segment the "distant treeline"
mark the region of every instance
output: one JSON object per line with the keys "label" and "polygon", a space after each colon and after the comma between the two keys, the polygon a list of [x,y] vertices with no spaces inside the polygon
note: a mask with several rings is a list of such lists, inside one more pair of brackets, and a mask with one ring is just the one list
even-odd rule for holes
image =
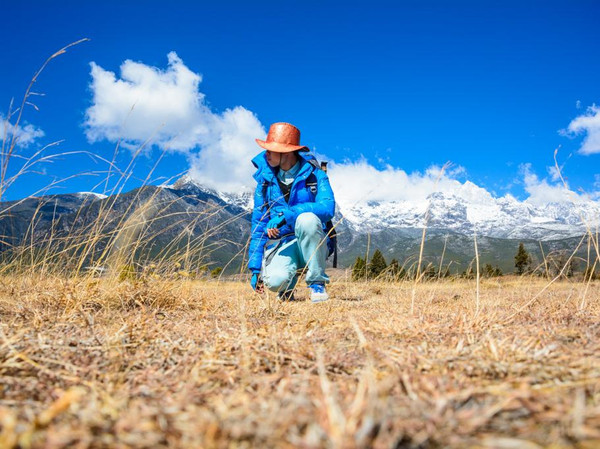
{"label": "distant treeline", "polygon": [[[402,264],[395,258],[387,263],[381,251],[377,248],[370,259],[357,257],[352,266],[352,277],[353,281],[378,280],[388,281],[413,280],[418,276],[421,280],[432,280],[451,277],[466,278],[470,279],[476,276],[477,269],[474,259],[466,270],[452,272],[452,260],[442,266],[427,262],[422,263],[420,268],[414,260],[409,259]],[[542,262],[535,262],[525,247],[521,242],[514,257],[514,275],[533,275],[550,278],[559,277],[570,278],[579,277],[586,281],[595,280],[600,280],[600,273],[598,267],[600,263],[598,256],[586,259],[575,256],[575,252],[563,251],[557,251],[544,256]],[[490,278],[504,276],[503,271],[496,265],[485,263],[479,268],[480,277]]]}

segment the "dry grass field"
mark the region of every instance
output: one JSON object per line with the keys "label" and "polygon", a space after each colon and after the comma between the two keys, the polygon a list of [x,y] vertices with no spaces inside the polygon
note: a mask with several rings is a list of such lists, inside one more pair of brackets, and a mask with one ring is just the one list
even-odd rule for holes
{"label": "dry grass field", "polygon": [[0,277],[0,448],[248,447],[363,448],[481,448],[600,448],[600,285],[562,282],[547,286],[544,280],[508,277],[482,281],[477,312],[475,281],[447,281],[419,284],[414,291],[414,310],[411,315],[413,283],[352,283],[340,279],[330,286],[331,301],[316,305],[304,300],[308,294],[300,290],[297,303],[278,303],[273,296],[258,296],[245,283],[231,282],[150,279],[120,282],[108,279],[65,279],[22,275]]}

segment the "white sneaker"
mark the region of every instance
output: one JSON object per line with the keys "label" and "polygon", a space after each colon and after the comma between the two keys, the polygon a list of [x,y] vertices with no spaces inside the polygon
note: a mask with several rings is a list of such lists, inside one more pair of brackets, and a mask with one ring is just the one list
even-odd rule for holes
{"label": "white sneaker", "polygon": [[308,286],[311,291],[311,303],[317,303],[327,301],[329,297],[326,291],[324,283],[316,282],[318,283],[313,283]]}

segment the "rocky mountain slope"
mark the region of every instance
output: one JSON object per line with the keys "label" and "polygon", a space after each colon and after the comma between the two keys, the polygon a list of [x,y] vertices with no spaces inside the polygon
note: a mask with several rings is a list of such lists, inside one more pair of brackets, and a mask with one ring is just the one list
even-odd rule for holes
{"label": "rocky mountain slope", "polygon": [[52,247],[50,253],[59,254],[64,248],[72,261],[85,259],[85,265],[103,264],[110,258],[119,257],[122,264],[142,259],[158,259],[185,253],[187,258],[192,258],[196,266],[207,264],[224,266],[233,260],[239,260],[248,239],[250,224],[248,212],[237,206],[227,203],[210,191],[191,185],[181,185],[171,187],[145,186],[126,193],[105,197],[89,194],[51,195],[0,204],[0,231],[3,236],[0,248],[3,252],[15,252],[27,247],[41,250]]}
{"label": "rocky mountain slope", "polygon": [[[250,229],[251,192],[222,193],[184,177],[171,186],[146,186],[127,193],[107,197],[90,193],[53,195],[0,204],[0,231],[4,237],[0,243],[0,251],[10,251],[27,244],[42,247],[51,244],[63,246],[94,237],[94,249],[89,249],[88,264],[109,252],[131,253],[136,258],[162,257],[169,253],[192,249],[199,262],[229,267],[230,271],[241,269]],[[505,271],[512,271],[515,254],[519,241],[523,241],[538,260],[542,260],[542,249],[545,254],[574,248],[588,227],[597,228],[600,209],[598,202],[558,202],[539,206],[510,197],[494,198],[486,191],[467,181],[459,194],[436,192],[421,202],[370,202],[359,204],[339,204],[335,221],[338,225],[340,266],[349,266],[357,256],[364,256],[377,248],[383,251],[386,259],[396,258],[402,263],[413,264],[419,251],[423,225],[427,224],[427,242],[425,246],[425,260],[434,264],[453,264],[457,271],[465,269],[474,258],[473,236],[477,233],[481,262],[500,266]]]}

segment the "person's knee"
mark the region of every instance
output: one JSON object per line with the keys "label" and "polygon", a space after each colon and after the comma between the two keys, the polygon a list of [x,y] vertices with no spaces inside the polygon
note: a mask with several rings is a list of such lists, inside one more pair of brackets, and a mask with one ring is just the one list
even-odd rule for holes
{"label": "person's knee", "polygon": [[264,283],[270,290],[274,291],[287,290],[288,286],[292,284],[295,274],[295,269],[293,272],[291,271],[280,269],[276,269],[274,270],[270,270],[266,272],[263,278]]}
{"label": "person's knee", "polygon": [[299,215],[296,220],[295,227],[295,231],[296,235],[304,235],[318,233],[322,233],[322,222],[314,213],[310,212],[306,212]]}

